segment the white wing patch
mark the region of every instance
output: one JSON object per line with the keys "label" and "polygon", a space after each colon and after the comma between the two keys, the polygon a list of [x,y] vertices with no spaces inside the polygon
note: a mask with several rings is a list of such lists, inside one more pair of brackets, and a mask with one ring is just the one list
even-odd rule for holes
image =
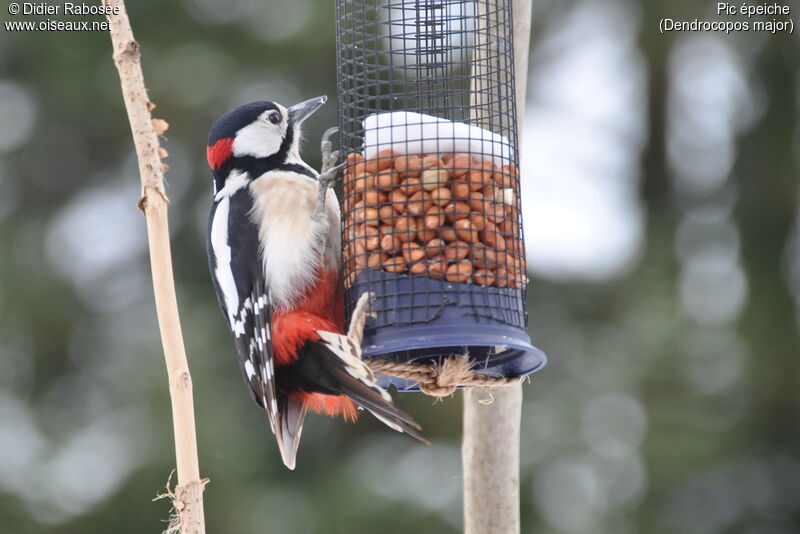
{"label": "white wing patch", "polygon": [[[270,327],[270,323],[264,319],[268,317],[268,300],[263,294],[256,299],[253,311],[255,317],[260,318],[260,320],[255,321],[253,332],[254,339],[250,342],[257,345],[260,352],[264,353],[270,342],[271,336]],[[266,391],[274,376],[274,362],[272,356],[263,359],[260,369],[260,374],[259,378],[264,389]],[[272,414],[276,414],[278,408],[275,395],[269,395],[269,403]],[[267,399],[262,397],[262,402],[265,407],[267,406]],[[271,428],[275,431],[272,421],[270,416],[270,422]]]}
{"label": "white wing patch", "polygon": [[252,362],[249,358],[245,363],[244,365],[247,377],[251,380],[254,378],[255,374],[255,370]]}
{"label": "white wing patch", "polygon": [[239,310],[239,299],[231,265],[231,249],[228,242],[228,233],[230,200],[228,196],[223,196],[217,206],[212,223],[210,241],[216,264],[215,275],[223,295],[231,328],[237,336],[244,332],[243,324],[238,325],[234,318]]}
{"label": "white wing patch", "polygon": [[248,312],[252,311],[252,303],[250,298],[248,297],[244,302],[241,308],[235,313],[229,311],[229,320],[233,334],[237,338],[245,334],[245,323],[248,317],[247,316]]}

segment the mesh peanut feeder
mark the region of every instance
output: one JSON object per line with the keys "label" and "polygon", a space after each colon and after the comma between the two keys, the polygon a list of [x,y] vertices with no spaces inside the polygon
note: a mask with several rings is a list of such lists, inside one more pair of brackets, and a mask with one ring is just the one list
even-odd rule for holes
{"label": "mesh peanut feeder", "polygon": [[420,0],[337,0],[337,47],[340,144],[347,163],[343,181],[343,250],[345,294],[349,313],[363,292],[374,293],[373,314],[365,324],[363,356],[388,361],[385,384],[392,383],[401,390],[417,389],[413,374],[391,373],[392,363],[398,369],[422,368],[451,357],[468,355],[469,370],[475,379],[464,376],[459,386],[518,378],[541,368],[547,358],[532,345],[526,330],[525,287],[527,282],[520,212],[510,1]]}

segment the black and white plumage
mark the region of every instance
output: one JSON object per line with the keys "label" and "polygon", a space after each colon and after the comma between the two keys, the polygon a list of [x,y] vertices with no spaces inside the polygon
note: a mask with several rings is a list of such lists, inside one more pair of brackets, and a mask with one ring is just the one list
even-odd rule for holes
{"label": "black and white plumage", "polygon": [[300,123],[324,103],[324,96],[288,108],[267,101],[244,105],[222,116],[211,129],[207,151],[209,164],[214,174],[214,199],[209,219],[207,242],[210,268],[219,304],[234,338],[240,367],[252,398],[265,410],[285,464],[293,469],[306,410],[355,418],[357,405],[367,410],[391,427],[423,440],[413,419],[393,405],[387,393],[375,384],[374,376],[360,358],[360,349],[344,336],[342,300],[339,292],[340,214],[335,193],[320,186],[319,175],[302,161],[299,154]]}

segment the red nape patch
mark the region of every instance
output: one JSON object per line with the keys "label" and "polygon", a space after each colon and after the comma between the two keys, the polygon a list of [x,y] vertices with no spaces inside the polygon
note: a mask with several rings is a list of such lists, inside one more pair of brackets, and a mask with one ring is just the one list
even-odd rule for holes
{"label": "red nape patch", "polygon": [[341,415],[346,422],[355,422],[359,416],[357,407],[353,401],[344,396],[336,396],[317,393],[296,392],[291,394],[294,399],[304,403],[311,410],[317,413],[334,417]]}
{"label": "red nape patch", "polygon": [[207,147],[207,160],[212,170],[218,170],[232,155],[232,146],[234,139],[232,138],[221,138],[212,145]]}

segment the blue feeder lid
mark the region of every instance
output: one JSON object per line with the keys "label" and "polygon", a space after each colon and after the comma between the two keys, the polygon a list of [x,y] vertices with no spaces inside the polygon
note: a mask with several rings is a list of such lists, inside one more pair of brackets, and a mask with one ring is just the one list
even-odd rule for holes
{"label": "blue feeder lid", "polygon": [[[365,358],[382,358],[400,362],[428,363],[446,356],[469,354],[474,372],[496,377],[521,377],[541,369],[546,363],[546,354],[532,345],[525,327],[524,295],[522,290],[453,283],[418,276],[400,275],[372,269],[361,270],[347,293],[351,303],[368,290],[376,296],[373,305],[376,316],[367,318],[362,349]],[[379,374],[379,382],[384,388],[393,385],[400,391],[420,391],[416,382]]]}

